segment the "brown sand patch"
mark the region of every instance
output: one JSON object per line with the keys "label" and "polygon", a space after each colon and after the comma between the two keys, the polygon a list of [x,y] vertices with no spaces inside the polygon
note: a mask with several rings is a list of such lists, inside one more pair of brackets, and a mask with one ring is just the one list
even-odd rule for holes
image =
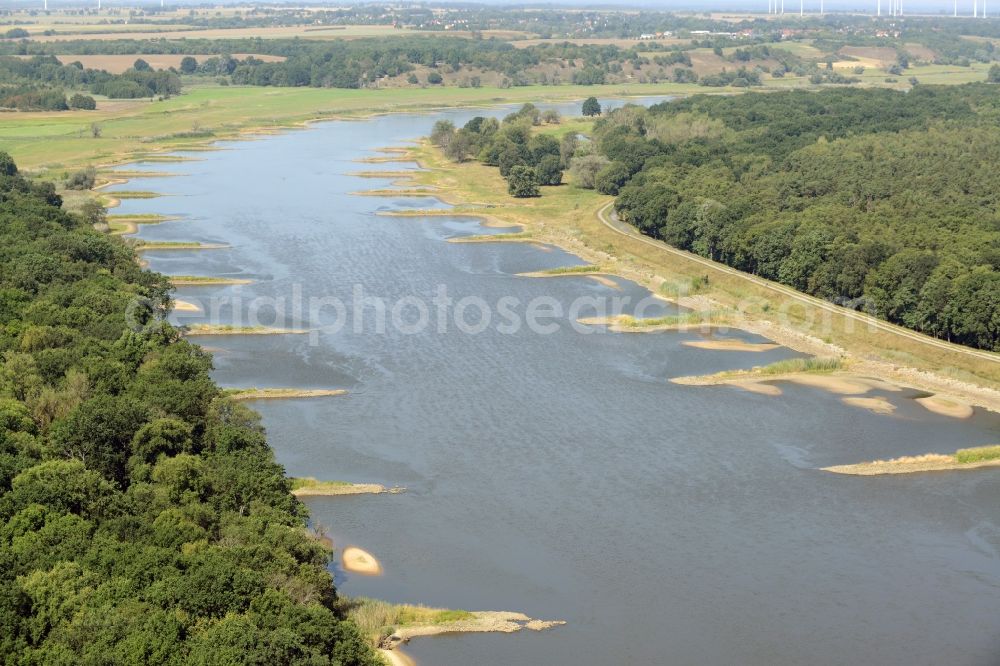
{"label": "brown sand patch", "polygon": [[745,382],[743,383],[737,383],[732,385],[746,391],[763,395],[774,396],[779,396],[783,393],[780,387],[771,384],[760,382]]}
{"label": "brown sand patch", "polygon": [[878,414],[890,414],[894,412],[897,407],[882,397],[862,398],[864,397],[845,397],[841,399],[845,404],[863,408]]}
{"label": "brown sand patch", "polygon": [[682,345],[695,348],[724,351],[761,352],[768,351],[779,348],[780,345],[773,343],[750,343],[737,339],[716,339],[708,340],[682,341]]}
{"label": "brown sand patch", "polygon": [[412,658],[401,651],[397,648],[392,650],[380,649],[378,651],[381,656],[388,662],[389,666],[416,666],[416,662]]}
{"label": "brown sand patch", "polygon": [[593,280],[604,286],[618,290],[621,290],[621,286],[615,281],[609,278],[604,275],[598,274],[589,274],[588,277]]}
{"label": "brown sand patch", "polygon": [[863,381],[855,378],[835,375],[803,374],[782,376],[774,378],[802,385],[826,390],[832,393],[844,395],[858,395],[866,393],[872,388]]}
{"label": "brown sand patch", "polygon": [[201,308],[195,304],[187,301],[174,299],[173,304],[173,310],[181,312],[201,312]]}
{"label": "brown sand patch", "polygon": [[378,560],[372,555],[363,549],[354,546],[350,546],[345,548],[342,554],[342,566],[347,571],[364,575],[377,576],[382,574],[382,567]]}
{"label": "brown sand patch", "polygon": [[939,395],[934,395],[916,399],[916,402],[929,411],[954,418],[965,419],[971,417],[974,411],[971,406],[955,398],[949,396]]}

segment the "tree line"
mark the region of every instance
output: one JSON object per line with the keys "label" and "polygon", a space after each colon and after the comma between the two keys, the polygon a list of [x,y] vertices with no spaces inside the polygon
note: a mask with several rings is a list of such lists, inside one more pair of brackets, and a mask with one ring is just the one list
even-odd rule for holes
{"label": "tree line", "polygon": [[117,239],[95,231],[85,218],[65,211],[51,184],[24,180],[10,156],[0,152],[0,653],[9,664],[296,663],[371,666],[381,663],[354,625],[345,619],[327,567],[330,552],[306,531],[306,510],[290,493],[289,481],[275,461],[257,414],[227,398],[210,377],[211,356],[183,339],[164,319],[171,298],[166,277],[140,269],[133,251]]}
{"label": "tree line", "polygon": [[734,267],[867,312],[924,333],[978,348],[1000,350],[1000,218],[997,213],[1000,177],[992,167],[1000,157],[997,90],[983,83],[959,87],[916,86],[910,93],[855,89],[746,95],[726,98],[695,97],[645,108],[631,106],[616,110],[594,124],[594,145],[607,163],[595,176],[594,187],[617,196],[614,207],[621,218],[650,236]]}
{"label": "tree line", "polygon": [[118,75],[99,70],[84,68],[79,61],[64,65],[53,55],[39,55],[28,58],[0,56],[0,108],[14,108],[27,111],[40,110],[66,110],[70,108],[94,109],[95,101],[82,92],[72,93],[67,97],[66,90],[84,91],[113,98],[167,97],[181,92],[181,80],[175,73],[167,71],[154,71],[143,61],[137,59],[136,66]]}

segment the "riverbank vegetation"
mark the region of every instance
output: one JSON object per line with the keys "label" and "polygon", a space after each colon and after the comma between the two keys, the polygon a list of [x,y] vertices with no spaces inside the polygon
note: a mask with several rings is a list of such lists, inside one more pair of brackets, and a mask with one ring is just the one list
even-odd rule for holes
{"label": "riverbank vegetation", "polygon": [[[561,183],[561,168],[570,168],[576,184],[614,196],[617,216],[643,233],[699,255],[941,339],[983,349],[1000,350],[1000,269],[1000,239],[988,195],[1000,185],[989,166],[1000,156],[1000,135],[990,125],[997,108],[995,89],[987,85],[956,87],[919,86],[906,95],[886,90],[834,90],[815,93],[789,92],[722,97],[697,96],[644,108],[632,105],[613,110],[594,123],[590,141],[582,145],[574,133],[564,133],[561,143],[548,131],[533,131],[541,122],[530,103],[498,124],[478,117],[459,130],[439,126],[431,137],[453,160],[462,161],[473,155],[484,164],[498,167],[513,196],[523,196],[519,182],[533,171],[536,185]],[[551,169],[559,175],[545,183]]]}
{"label": "riverbank vegetation", "polygon": [[186,341],[164,320],[170,302],[167,278],[139,268],[132,250],[117,239],[94,231],[84,220],[63,210],[50,185],[31,183],[20,176],[13,161],[0,154],[0,477],[0,642],[4,652],[28,663],[120,663],[143,662],[378,664],[372,648],[341,609],[327,567],[329,552],[306,531],[306,509],[292,497],[290,485],[267,443],[258,415],[227,398],[209,376],[211,357]]}

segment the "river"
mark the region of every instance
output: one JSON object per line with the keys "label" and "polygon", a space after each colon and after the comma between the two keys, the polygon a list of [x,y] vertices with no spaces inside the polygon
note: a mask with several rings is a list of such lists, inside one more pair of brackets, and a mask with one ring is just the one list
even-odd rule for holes
{"label": "river", "polygon": [[[932,414],[913,402],[914,392],[874,391],[898,406],[893,416],[871,414],[819,389],[787,385],[779,398],[729,388],[670,385],[668,377],[751,367],[798,354],[785,348],[759,353],[710,351],[681,345],[700,333],[617,334],[552,317],[556,330],[504,329],[498,313],[471,306],[442,325],[416,326],[420,307],[445,290],[451,300],[492,305],[512,296],[519,321],[531,302],[566,311],[581,299],[627,298],[626,313],[650,294],[621,278],[610,286],[583,275],[545,279],[521,277],[517,273],[582,263],[558,248],[509,243],[448,244],[456,236],[494,232],[468,217],[387,217],[378,212],[445,205],[432,198],[357,196],[356,190],[391,187],[392,180],[352,177],[354,171],[415,169],[414,164],[355,162],[428,133],[434,121],[510,112],[497,109],[381,116],[359,121],[333,121],[257,140],[220,143],[216,152],[188,154],[197,161],[128,166],[179,176],[138,178],[116,189],[162,191],[161,199],[126,199],[115,213],[164,213],[181,219],[139,228],[143,240],[227,243],[224,250],[146,252],[152,270],[253,279],[247,286],[181,287],[178,298],[218,306],[213,323],[246,322],[251,304],[268,325],[267,299],[335,298],[354,321],[334,331],[340,311],[331,306],[278,325],[330,328],[321,334],[198,338],[215,353],[215,379],[225,386],[346,388],[345,397],[257,402],[276,455],[291,475],[405,486],[404,494],[307,499],[313,520],[327,527],[337,546],[358,545],[379,557],[386,573],[374,579],[334,570],[342,593],[469,610],[512,610],[568,624],[544,632],[418,638],[405,650],[423,666],[671,664],[1000,664],[1000,471],[991,470],[884,477],[848,477],[818,471],[818,467],[1000,442],[1000,418],[980,411],[964,422]],[[382,298],[390,306],[410,298],[398,325],[378,332],[377,307],[355,308],[357,289],[363,297]],[[658,300],[645,310],[646,315],[677,311]],[[205,315],[174,313],[184,324],[205,321]],[[564,113],[577,113],[574,105],[555,105]]]}

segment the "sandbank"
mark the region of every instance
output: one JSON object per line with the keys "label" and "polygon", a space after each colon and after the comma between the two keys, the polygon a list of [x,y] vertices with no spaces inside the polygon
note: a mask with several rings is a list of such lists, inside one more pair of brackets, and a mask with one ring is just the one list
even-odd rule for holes
{"label": "sandbank", "polygon": [[973,414],[974,410],[971,406],[953,397],[936,394],[916,399],[916,402],[929,411],[938,414],[954,418],[963,419],[970,418]]}
{"label": "sandbank", "polygon": [[751,343],[736,339],[719,339],[705,340],[683,341],[681,344],[685,346],[703,349],[722,351],[761,352],[768,351],[779,348],[780,345],[773,343]]}
{"label": "sandbank", "polygon": [[195,304],[184,300],[174,299],[173,304],[173,310],[181,312],[201,312],[201,308]]}
{"label": "sandbank", "polygon": [[344,548],[341,559],[344,570],[365,575],[377,576],[382,574],[382,569],[381,565],[375,557],[363,549],[352,546]]}
{"label": "sandbank", "polygon": [[845,397],[840,400],[848,405],[863,408],[878,414],[890,414],[894,412],[897,407],[883,397],[873,397],[869,398],[859,397]]}

